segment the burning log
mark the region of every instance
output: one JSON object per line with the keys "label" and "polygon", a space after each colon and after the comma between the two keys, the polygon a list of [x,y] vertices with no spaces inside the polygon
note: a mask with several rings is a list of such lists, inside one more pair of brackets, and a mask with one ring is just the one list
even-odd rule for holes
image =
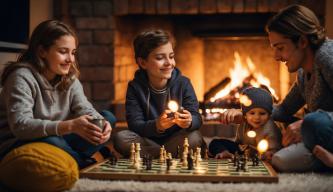
{"label": "burning log", "polygon": [[205,102],[209,102],[209,99],[213,97],[214,96],[227,85],[230,83],[231,79],[228,77],[225,78],[220,82],[209,90],[204,94],[204,100]]}

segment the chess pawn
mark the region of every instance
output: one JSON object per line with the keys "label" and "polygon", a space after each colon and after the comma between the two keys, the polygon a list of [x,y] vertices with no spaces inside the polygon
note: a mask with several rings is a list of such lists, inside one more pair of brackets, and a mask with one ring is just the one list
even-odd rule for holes
{"label": "chess pawn", "polygon": [[160,159],[159,159],[162,164],[164,162],[166,157],[165,156],[165,151],[164,153],[165,149],[163,144],[162,147],[160,149]]}
{"label": "chess pawn", "polygon": [[166,162],[166,160],[168,157],[166,149],[164,149],[164,162]]}
{"label": "chess pawn", "polygon": [[133,167],[134,168],[137,170],[141,169],[141,164],[139,159],[137,159],[137,155],[136,155],[134,160]]}
{"label": "chess pawn", "polygon": [[202,161],[201,152],[201,148],[199,147],[197,147],[196,151],[196,155],[198,159],[198,161]]}
{"label": "chess pawn", "polygon": [[189,144],[188,139],[186,136],[184,139],[183,149],[183,153],[186,153],[186,155],[189,151]]}
{"label": "chess pawn", "polygon": [[135,153],[136,161],[141,162],[142,161],[141,158],[140,152],[141,150],[140,143],[136,143],[135,146]]}
{"label": "chess pawn", "polygon": [[130,154],[130,158],[129,158],[132,163],[134,163],[135,157],[135,144],[133,143],[131,143]]}
{"label": "chess pawn", "polygon": [[183,153],[183,160],[182,164],[185,168],[186,167],[188,166],[188,158],[187,160],[188,154],[184,152]]}

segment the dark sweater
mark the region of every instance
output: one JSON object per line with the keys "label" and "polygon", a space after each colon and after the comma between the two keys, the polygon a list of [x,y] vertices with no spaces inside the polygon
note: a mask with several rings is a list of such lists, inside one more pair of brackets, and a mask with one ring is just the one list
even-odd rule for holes
{"label": "dark sweater", "polygon": [[277,121],[289,122],[292,121],[292,115],[296,113],[299,109],[305,105],[307,105],[307,109],[311,112],[319,110],[325,111],[330,117],[333,121],[333,40],[326,40],[319,48],[315,53],[313,69],[310,77],[306,74],[302,68],[298,70],[297,79],[290,90],[288,94],[282,102],[282,103],[276,106],[273,111],[272,117]]}
{"label": "dark sweater", "polygon": [[176,67],[172,73],[172,77],[168,82],[166,91],[163,93],[154,93],[149,85],[148,77],[145,71],[141,69],[136,71],[134,79],[128,83],[128,86],[126,98],[126,116],[129,129],[137,133],[143,137],[147,137],[156,141],[157,140],[168,137],[182,128],[176,125],[175,125],[168,129],[163,133],[157,133],[156,120],[163,112],[166,108],[167,103],[169,100],[173,100],[177,101],[179,105],[190,112],[192,116],[192,122],[191,127],[185,130],[191,131],[199,129],[202,124],[201,116],[198,112],[198,102],[193,88],[189,79],[181,75],[181,73]]}

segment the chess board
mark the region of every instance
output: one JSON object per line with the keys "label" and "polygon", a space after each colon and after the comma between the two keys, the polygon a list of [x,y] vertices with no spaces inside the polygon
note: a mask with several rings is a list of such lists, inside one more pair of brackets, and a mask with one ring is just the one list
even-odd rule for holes
{"label": "chess board", "polygon": [[96,164],[84,169],[80,173],[80,177],[84,177],[94,179],[119,180],[155,181],[166,181],[211,182],[264,182],[269,183],[274,182],[278,182],[278,176],[272,167],[267,162],[260,161],[258,166],[252,166],[252,162],[248,162],[245,170],[236,171],[236,168],[233,164],[232,160],[227,159],[221,160],[214,159],[204,160],[201,162],[199,167],[193,170],[188,170],[188,168],[183,166],[179,159],[174,159],[169,171],[165,163],[160,163],[158,159],[152,161],[152,170],[146,170],[144,165],[139,169],[132,168],[131,162],[127,159],[120,159],[114,166],[109,160]]}

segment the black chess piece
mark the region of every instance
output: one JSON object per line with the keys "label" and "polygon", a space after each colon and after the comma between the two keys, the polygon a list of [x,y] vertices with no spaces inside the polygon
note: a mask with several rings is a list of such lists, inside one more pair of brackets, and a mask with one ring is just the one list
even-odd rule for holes
{"label": "black chess piece", "polygon": [[233,166],[236,166],[238,159],[238,152],[236,151],[233,157]]}
{"label": "black chess piece", "polygon": [[167,171],[169,171],[172,164],[171,159],[169,158],[166,159]]}
{"label": "black chess piece", "polygon": [[190,153],[189,153],[187,157],[188,166],[188,170],[193,170],[194,168],[194,164],[193,159]]}
{"label": "black chess piece", "polygon": [[176,157],[177,159],[181,159],[180,146],[178,144],[177,148]]}
{"label": "black chess piece", "polygon": [[148,157],[146,161],[146,170],[152,170],[152,158]]}

